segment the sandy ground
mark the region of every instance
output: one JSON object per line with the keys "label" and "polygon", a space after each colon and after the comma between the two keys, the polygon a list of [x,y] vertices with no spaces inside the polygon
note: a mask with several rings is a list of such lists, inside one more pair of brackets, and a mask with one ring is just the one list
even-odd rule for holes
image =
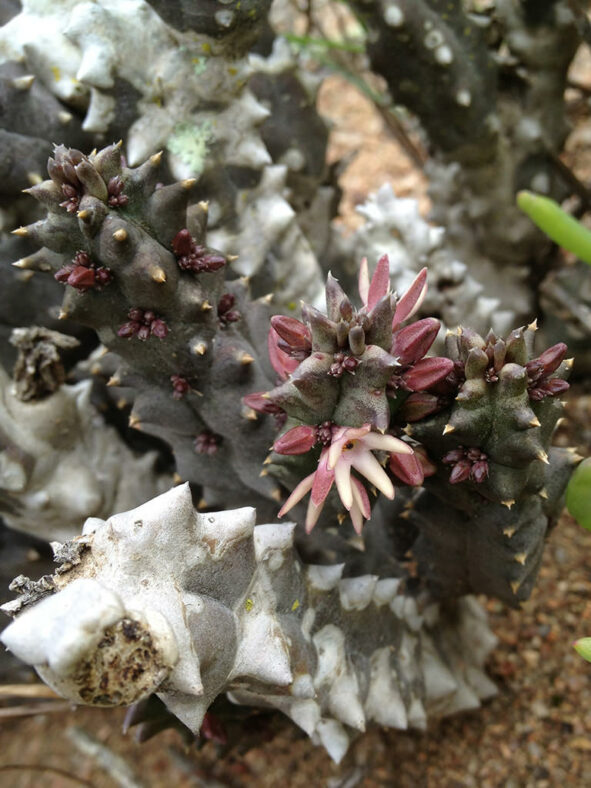
{"label": "sandy ground", "polygon": [[[201,749],[185,747],[176,732],[167,731],[143,746],[120,734],[124,711],[65,710],[62,701],[21,700],[21,705],[46,702],[50,712],[20,717],[0,717],[0,785],[4,788],[59,788],[78,785],[165,788],[192,786],[271,786],[343,788],[389,786],[404,788],[547,788],[591,785],[591,666],[576,655],[571,644],[576,637],[591,634],[591,534],[580,529],[566,513],[550,537],[536,590],[521,610],[514,611],[495,601],[485,602],[500,644],[490,658],[489,669],[499,688],[498,696],[480,710],[435,723],[423,734],[373,729],[357,741],[339,767],[279,714],[256,720],[256,747],[247,732],[223,750],[209,742]],[[424,212],[428,209],[425,180],[386,132],[370,103],[335,77],[323,89],[320,108],[335,123],[330,154],[332,161],[351,151],[356,154],[341,181],[345,193],[341,208],[346,226],[356,226],[355,205],[387,179],[400,195],[418,197]],[[591,397],[580,387],[570,396],[570,431],[585,456],[591,445]],[[589,121],[581,116],[568,148],[569,164],[583,162],[577,171],[583,178],[591,165]],[[589,79],[589,59],[586,54],[577,65],[577,78]],[[560,433],[558,442],[571,443],[568,432]]]}

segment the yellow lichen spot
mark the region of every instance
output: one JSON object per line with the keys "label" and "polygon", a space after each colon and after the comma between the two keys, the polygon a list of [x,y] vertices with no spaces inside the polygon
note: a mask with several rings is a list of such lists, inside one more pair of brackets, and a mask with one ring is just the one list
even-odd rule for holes
{"label": "yellow lichen spot", "polygon": [[292,301],[287,304],[287,308],[292,311],[293,311],[297,308],[297,304],[296,303]]}
{"label": "yellow lichen spot", "polygon": [[52,74],[56,82],[60,81],[61,77],[61,72],[58,66],[52,66],[51,69]]}
{"label": "yellow lichen spot", "polygon": [[248,613],[249,612],[253,609],[254,604],[253,599],[249,598],[245,601],[245,609]]}
{"label": "yellow lichen spot", "polygon": [[211,46],[208,42],[204,42],[202,45],[202,51],[206,54],[211,54],[212,48],[211,50]]}
{"label": "yellow lichen spot", "polygon": [[228,70],[229,75],[234,76],[238,73],[238,70],[234,67],[229,67]]}
{"label": "yellow lichen spot", "polygon": [[299,600],[296,599],[292,605],[291,608],[292,612],[293,612],[298,609],[300,605]]}

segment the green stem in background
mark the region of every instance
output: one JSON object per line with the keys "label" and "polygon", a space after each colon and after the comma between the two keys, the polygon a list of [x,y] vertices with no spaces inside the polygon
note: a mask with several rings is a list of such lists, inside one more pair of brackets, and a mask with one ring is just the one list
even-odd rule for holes
{"label": "green stem in background", "polygon": [[575,518],[580,525],[588,530],[591,530],[591,457],[585,460],[577,467],[572,476],[567,487],[566,496],[566,505],[570,514]]}
{"label": "green stem in background", "polygon": [[520,191],[517,196],[517,203],[520,209],[526,213],[534,223],[554,241],[562,247],[572,252],[583,261],[591,265],[591,232],[564,210],[552,199],[526,191]]}

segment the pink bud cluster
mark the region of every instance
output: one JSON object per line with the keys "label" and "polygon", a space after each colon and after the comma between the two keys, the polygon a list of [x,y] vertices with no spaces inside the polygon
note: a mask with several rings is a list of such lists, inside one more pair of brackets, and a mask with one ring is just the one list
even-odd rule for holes
{"label": "pink bud cluster", "polygon": [[59,282],[70,285],[80,292],[85,292],[91,289],[95,289],[99,290],[111,283],[113,277],[109,268],[102,266],[96,267],[86,252],[82,251],[78,251],[75,255],[71,263],[63,267],[54,274],[54,278]]}
{"label": "pink bud cluster", "polygon": [[135,336],[140,340],[145,341],[152,335],[162,339],[166,337],[168,333],[168,327],[164,320],[160,318],[151,310],[143,310],[139,308],[132,308],[128,313],[129,321],[123,324],[117,331],[118,336],[124,338],[131,338]]}
{"label": "pink bud cluster", "polygon": [[172,248],[177,260],[179,267],[183,270],[193,271],[194,273],[211,272],[215,271],[221,268],[225,265],[226,261],[225,257],[209,250],[205,247],[198,244],[196,240],[192,237],[190,232],[187,228],[179,230],[172,241]]}
{"label": "pink bud cluster", "polygon": [[476,447],[466,448],[459,446],[444,455],[441,461],[445,464],[453,466],[449,480],[452,485],[469,479],[476,483],[482,483],[489,475],[488,456]]}

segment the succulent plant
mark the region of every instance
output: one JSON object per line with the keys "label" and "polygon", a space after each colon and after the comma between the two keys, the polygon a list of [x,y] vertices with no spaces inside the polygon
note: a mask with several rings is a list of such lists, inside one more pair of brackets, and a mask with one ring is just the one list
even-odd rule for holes
{"label": "succulent plant", "polygon": [[35,668],[52,687],[75,702],[101,706],[119,706],[138,701],[155,691],[171,711],[196,734],[217,694],[226,691],[233,702],[282,710],[339,762],[351,741],[370,721],[400,729],[425,727],[427,714],[441,715],[476,706],[496,690],[481,668],[496,639],[487,628],[485,614],[473,598],[461,599],[451,611],[405,589],[404,578],[343,577],[343,566],[302,565],[293,548],[293,524],[254,524],[255,512],[248,508],[212,514],[195,513],[188,485],[182,485],[130,512],[103,521],[90,517],[80,538],[55,548],[60,568],[36,588],[21,582],[22,596],[2,608],[17,618],[0,636],[6,647]]}

